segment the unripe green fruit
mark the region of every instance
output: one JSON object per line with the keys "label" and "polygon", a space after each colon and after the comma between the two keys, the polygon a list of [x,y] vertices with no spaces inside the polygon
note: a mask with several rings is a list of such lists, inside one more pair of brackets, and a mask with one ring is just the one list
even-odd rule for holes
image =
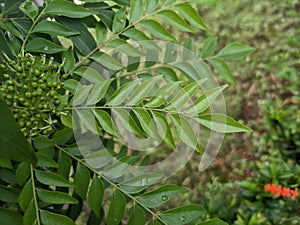
{"label": "unripe green fruit", "polygon": [[10,92],[13,92],[15,90],[14,86],[8,86],[7,90]]}
{"label": "unripe green fruit", "polygon": [[46,89],[47,88],[46,84],[42,83],[40,86],[41,89]]}
{"label": "unripe green fruit", "polygon": [[5,79],[9,79],[10,77],[10,75],[6,74],[3,75],[3,76]]}
{"label": "unripe green fruit", "polygon": [[25,97],[31,99],[32,98],[32,94],[30,92],[26,92],[25,95]]}
{"label": "unripe green fruit", "polygon": [[17,66],[15,68],[17,72],[22,72],[23,69],[21,68],[23,67]]}
{"label": "unripe green fruit", "polygon": [[37,88],[38,86],[39,85],[35,82],[33,82],[32,85],[33,88]]}

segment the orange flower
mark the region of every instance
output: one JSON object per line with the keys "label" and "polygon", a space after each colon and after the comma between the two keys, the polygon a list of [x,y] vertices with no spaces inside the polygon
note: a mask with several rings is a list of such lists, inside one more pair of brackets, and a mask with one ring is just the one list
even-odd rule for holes
{"label": "orange flower", "polygon": [[281,195],[284,197],[288,197],[289,199],[291,191],[290,188],[283,188]]}
{"label": "orange flower", "polygon": [[267,184],[264,186],[264,190],[267,192],[270,192],[271,194],[277,196],[275,197],[280,197],[280,196],[289,198],[293,199],[293,200],[297,198],[298,194],[298,189],[292,190],[291,189],[286,187],[282,187],[282,185],[275,186],[277,185],[273,184]]}
{"label": "orange flower", "polygon": [[298,195],[298,189],[296,188],[295,190],[291,190],[292,197],[290,197],[294,200]]}

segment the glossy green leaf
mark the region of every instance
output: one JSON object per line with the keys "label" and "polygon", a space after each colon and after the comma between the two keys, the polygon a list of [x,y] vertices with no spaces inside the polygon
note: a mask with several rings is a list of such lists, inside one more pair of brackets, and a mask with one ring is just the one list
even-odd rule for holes
{"label": "glossy green leaf", "polygon": [[144,80],[142,82],[134,91],[130,96],[128,102],[125,104],[128,105],[138,105],[142,103],[149,94],[152,89],[161,77],[152,77],[152,78]]}
{"label": "glossy green leaf", "polygon": [[201,50],[201,54],[200,54],[202,58],[206,58],[212,56],[216,50],[217,48],[217,37],[209,37],[211,38],[207,38],[204,42]]}
{"label": "glossy green leaf", "polygon": [[20,10],[31,19],[33,20],[34,19],[37,17],[39,10],[37,6],[34,2],[28,0],[24,2],[19,6],[19,8]]}
{"label": "glossy green leaf", "polygon": [[110,115],[105,111],[101,110],[95,110],[95,115],[101,126],[106,132],[114,136],[119,136],[118,132],[116,131],[117,127],[113,122]]}
{"label": "glossy green leaf", "polygon": [[107,218],[107,225],[118,225],[119,223],[122,219],[124,215],[125,210],[126,202],[124,195],[122,194],[117,190],[115,190],[111,198],[111,202],[108,213]]}
{"label": "glossy green leaf", "polygon": [[11,111],[5,103],[4,101],[0,100],[0,124],[1,122],[0,131],[0,157],[13,160],[20,161],[24,161],[30,163],[36,163],[37,159],[33,150],[21,132],[16,123],[11,113]]}
{"label": "glossy green leaf", "polygon": [[78,74],[78,75],[92,83],[96,84],[104,81],[104,78],[97,70],[90,67],[84,66],[82,66],[74,71],[74,73]]}
{"label": "glossy green leaf", "polygon": [[12,14],[18,13],[20,12],[19,9],[20,4],[24,1],[22,0],[5,0],[4,3],[3,11],[1,13],[3,17],[4,18]]}
{"label": "glossy green leaf", "polygon": [[88,130],[96,134],[101,134],[100,130],[97,127],[97,125],[95,117],[91,111],[89,110],[76,110],[76,112],[78,116],[79,121],[77,121],[77,123],[79,122]]}
{"label": "glossy green leaf", "polygon": [[[121,129],[122,127],[133,134],[137,135],[138,136],[143,136],[143,134],[142,132],[127,110],[119,108],[116,108],[112,110],[112,113],[114,120],[118,120],[116,122],[118,127]],[[119,119],[119,123],[117,123],[118,121]]]}
{"label": "glossy green leaf", "polygon": [[178,81],[178,78],[176,72],[172,69],[168,67],[163,66],[156,69],[165,79],[172,81]]}
{"label": "glossy green leaf", "polygon": [[63,128],[59,130],[58,130],[53,134],[52,138],[53,142],[54,142],[59,145],[62,145],[67,143],[73,136],[73,130],[68,128]]}
{"label": "glossy green leaf", "polygon": [[1,29],[5,30],[9,32],[14,35],[20,39],[24,39],[22,38],[24,37],[20,32],[14,25],[12,21],[1,21],[0,24]]}
{"label": "glossy green leaf", "polygon": [[113,80],[114,79],[109,79],[107,80],[101,81],[95,84],[90,93],[86,102],[86,105],[93,105],[97,103],[104,97],[107,92],[108,88],[109,88],[111,83]]}
{"label": "glossy green leaf", "polygon": [[110,165],[106,167],[105,168],[102,172],[104,176],[108,177],[110,179],[115,179],[120,177],[125,173],[126,173],[129,167],[136,161],[137,157],[131,156],[126,156],[117,160],[117,161]]}
{"label": "glossy green leaf", "polygon": [[180,4],[175,6],[176,10],[179,11],[179,12],[191,25],[203,30],[208,30],[208,28],[204,23],[202,19],[199,15],[197,11],[191,5],[187,4]]}
{"label": "glossy green leaf", "polygon": [[56,224],[63,225],[76,225],[74,221],[73,221],[69,218],[66,216],[60,214],[54,213],[44,210],[40,210],[41,222],[42,220],[43,225],[52,225]]}
{"label": "glossy green leaf", "polygon": [[210,107],[210,106],[223,91],[228,85],[224,85],[219,87],[213,88],[211,89],[202,94],[193,104],[193,105],[186,110],[185,109],[185,113],[191,114],[195,115],[203,112]]}
{"label": "glossy green leaf", "polygon": [[61,115],[61,116],[60,118],[63,125],[71,129],[73,129],[72,116],[73,115],[68,114],[70,115]]}
{"label": "glossy green leaf", "polygon": [[203,150],[198,143],[198,138],[196,133],[190,121],[189,121],[183,117],[179,117],[178,115],[171,115],[171,118],[175,125],[177,129],[180,139],[188,146],[200,153],[200,154],[204,152]]}
{"label": "glossy green leaf", "polygon": [[176,38],[171,35],[161,24],[153,20],[145,20],[140,23],[138,23],[153,35],[156,37],[166,41],[177,42]]}
{"label": "glossy green leaf", "polygon": [[166,211],[160,214],[160,216],[167,224],[171,224],[182,225],[186,224],[200,217],[206,213],[206,210],[200,206],[198,205],[189,205],[187,206],[183,206],[173,209]]}
{"label": "glossy green leaf", "polygon": [[13,20],[12,21],[13,25],[19,30],[23,37],[25,37],[28,33],[32,25],[32,21],[28,18],[25,17],[21,18],[17,18]]}
{"label": "glossy green leaf", "polygon": [[157,130],[157,134],[170,146],[171,146],[175,151],[176,147],[172,133],[169,125],[167,120],[166,119],[165,115],[162,114],[154,111],[152,111],[153,119],[155,123]]}
{"label": "glossy green leaf", "polygon": [[56,173],[49,172],[38,170],[35,171],[36,178],[39,182],[48,185],[50,185],[62,187],[74,187],[74,184],[71,182],[67,180],[60,175]]}
{"label": "glossy green leaf", "polygon": [[64,69],[65,72],[68,72],[73,69],[73,68],[75,64],[75,59],[73,51],[74,50],[70,47],[67,51],[63,52],[62,56],[62,60],[65,60]]}
{"label": "glossy green leaf", "polygon": [[130,82],[123,85],[118,89],[113,94],[108,100],[106,104],[106,105],[113,106],[117,106],[122,104],[129,95],[129,94],[133,92],[133,91],[136,87],[138,84],[138,82],[132,81],[134,82]]}
{"label": "glossy green leaf", "polygon": [[227,64],[220,58],[215,57],[213,58],[208,58],[207,60],[218,72],[221,76],[223,78],[227,81],[233,84],[236,84],[236,81]]}
{"label": "glossy green leaf", "polygon": [[93,35],[90,33],[87,26],[82,20],[78,19],[73,19],[64,17],[60,17],[56,19],[58,20],[58,21],[66,26],[70,29],[71,29],[80,33],[79,35],[73,35],[69,37],[71,40],[73,44],[79,51],[81,53],[85,56],[89,54],[96,49],[97,45]]}
{"label": "glossy green leaf", "polygon": [[36,153],[36,154],[38,158],[37,166],[42,167],[57,168],[58,166],[58,164],[54,161],[56,160],[54,160],[47,155],[42,153],[38,153],[40,152]]}
{"label": "glossy green leaf", "polygon": [[221,50],[217,55],[219,57],[226,59],[232,60],[236,60],[241,59],[248,56],[253,53],[256,49],[247,45],[239,43],[230,43]]}
{"label": "glossy green leaf", "polygon": [[54,191],[50,191],[41,189],[37,189],[37,194],[40,200],[46,203],[53,204],[78,204],[78,200],[74,198],[70,195],[66,193],[62,192]]}
{"label": "glossy green leaf", "polygon": [[73,79],[69,79],[65,81],[64,82],[64,88],[69,91],[73,94],[75,93],[77,89],[81,88],[82,86],[79,81]]}
{"label": "glossy green leaf", "polygon": [[18,203],[18,197],[20,193],[20,191],[21,190],[10,187],[8,187],[0,185],[0,201],[8,203]]}
{"label": "glossy green leaf", "polygon": [[107,46],[112,48],[125,54],[129,56],[136,57],[143,56],[142,52],[141,52],[135,47],[130,44],[124,40],[122,39],[115,39],[111,41],[110,41]]}
{"label": "glossy green leaf", "polygon": [[192,101],[192,98],[197,91],[199,89],[202,82],[201,83],[197,82],[193,82],[180,89],[180,91],[170,100],[169,105],[165,108],[168,110],[174,109],[179,111],[183,111],[184,108],[183,107],[190,101]]}
{"label": "glossy green leaf", "polygon": [[116,14],[114,15],[112,27],[112,31],[113,33],[117,33],[121,31],[125,28],[126,22],[126,8],[120,8],[122,9],[118,10]]}
{"label": "glossy green leaf", "polygon": [[176,29],[177,29],[184,32],[192,32],[193,34],[194,30],[190,27],[190,25],[185,22],[178,14],[171,10],[163,10],[156,14],[161,18],[161,19],[172,26]]}
{"label": "glossy green leaf", "polygon": [[107,151],[107,150],[101,149],[103,150],[99,150],[85,157],[86,162],[91,166],[94,168],[100,168],[104,166],[108,163],[113,159],[113,157],[110,152]]}
{"label": "glossy green leaf", "polygon": [[75,193],[76,193],[83,199],[85,199],[87,194],[89,183],[90,185],[90,173],[88,169],[84,166],[80,164],[78,164],[76,170],[74,177],[74,181],[73,182],[75,186]]}
{"label": "glossy green leaf", "polygon": [[54,144],[48,137],[44,136],[39,136],[33,139],[33,144],[35,148],[39,150],[44,149],[50,148],[50,147],[54,146]]}
{"label": "glossy green leaf", "polygon": [[227,225],[229,224],[217,218],[212,218],[214,219],[210,219],[204,222],[202,222],[196,225]]}
{"label": "glossy green leaf", "polygon": [[130,215],[128,220],[127,225],[142,225],[146,224],[146,215],[142,208],[136,204],[135,205],[131,207],[130,211]]}
{"label": "glossy green leaf", "polygon": [[48,54],[52,54],[65,51],[67,49],[55,43],[43,38],[34,38],[27,44],[25,50],[29,52],[35,52]]}
{"label": "glossy green leaf", "polygon": [[114,71],[120,70],[121,69],[125,67],[121,64],[121,63],[111,56],[105,53],[101,52],[95,52],[90,58],[98,62],[104,66],[105,67]]}
{"label": "glossy green leaf", "polygon": [[45,10],[45,13],[55,15],[68,17],[73,18],[83,18],[97,13],[98,12],[91,11],[81,6],[75,4],[75,3],[65,0],[52,0],[48,5]]}
{"label": "glossy green leaf", "polygon": [[197,81],[201,79],[203,77],[201,77],[199,72],[191,62],[185,61],[181,61],[183,62],[178,62],[174,64],[175,67],[182,71],[189,80],[193,81]]}
{"label": "glossy green leaf", "polygon": [[23,225],[23,223],[22,216],[16,212],[6,208],[2,208],[1,206],[0,211],[0,217],[1,225]]}
{"label": "glossy green leaf", "polygon": [[5,158],[0,158],[0,167],[11,169],[13,168],[13,167],[10,160]]}
{"label": "glossy green leaf", "polygon": [[136,108],[137,109],[133,109],[133,111],[136,116],[137,117],[142,128],[145,132],[147,134],[150,136],[153,136],[153,130],[151,130],[151,124],[152,118],[149,113],[145,110]]}
{"label": "glossy green leaf", "polygon": [[151,40],[145,33],[135,28],[131,28],[122,33],[122,34],[128,37],[133,40],[138,42],[143,46],[149,49],[153,49],[160,50],[159,46],[154,42],[156,41]]}
{"label": "glossy green leaf", "polygon": [[158,6],[159,4],[159,0],[146,0],[146,14],[152,13]]}
{"label": "glossy green leaf", "polygon": [[62,24],[52,21],[42,20],[35,26],[32,32],[35,33],[42,33],[52,35],[60,36],[64,36],[68,37],[69,36],[76,35],[80,34],[80,32],[73,30],[69,28]]}
{"label": "glossy green leaf", "polygon": [[144,205],[150,208],[154,208],[159,206],[165,203],[174,197],[181,193],[189,192],[188,191],[186,188],[171,184],[167,184],[167,185],[162,186],[154,190],[141,195],[138,199]]}
{"label": "glossy green leaf", "polygon": [[96,31],[95,29],[96,33],[96,37],[97,43],[98,45],[103,43],[107,38],[107,28],[104,23],[100,22],[96,24],[96,29],[95,27]]}
{"label": "glossy green leaf", "polygon": [[144,173],[144,174],[133,177],[127,180],[122,183],[121,182],[121,187],[127,186],[138,187],[146,187],[153,184],[158,182],[162,180],[164,177],[164,175],[159,173]]}
{"label": "glossy green leaf", "polygon": [[102,201],[104,193],[104,187],[103,183],[100,178],[99,178],[96,176],[94,176],[90,186],[87,199],[90,207],[97,216],[100,216],[100,211],[102,203]]}
{"label": "glossy green leaf", "polygon": [[61,151],[58,156],[58,162],[59,166],[57,170],[58,175],[59,174],[66,179],[68,179],[72,165],[72,161],[70,157],[70,156],[65,153]]}
{"label": "glossy green leaf", "polygon": [[129,22],[132,23],[133,23],[140,19],[142,15],[143,11],[143,0],[131,0],[130,5],[130,18]]}
{"label": "glossy green leaf", "polygon": [[22,210],[25,211],[33,198],[33,192],[32,181],[28,181],[23,187],[23,188],[18,198],[18,202]]}
{"label": "glossy green leaf", "polygon": [[210,129],[217,132],[224,133],[244,132],[249,132],[252,130],[251,129],[244,125],[227,116],[223,114],[211,114],[207,115],[200,115],[196,118],[197,122]]}
{"label": "glossy green leaf", "polygon": [[102,9],[104,10],[99,9],[98,11],[99,11],[98,15],[100,19],[105,25],[105,26],[111,30],[112,30],[113,21],[115,14],[115,12],[109,9]]}
{"label": "glossy green leaf", "polygon": [[24,184],[25,181],[29,178],[30,174],[30,165],[27,163],[23,162],[19,164],[16,171],[16,179],[20,185]]}
{"label": "glossy green leaf", "polygon": [[82,86],[76,90],[73,101],[73,106],[77,106],[83,103],[88,97],[90,92],[93,87],[93,85],[85,85],[83,86]]}
{"label": "glossy green leaf", "polygon": [[36,209],[37,211],[34,199],[32,199],[25,212],[23,218],[24,225],[37,225],[35,224],[36,218]]}
{"label": "glossy green leaf", "polygon": [[152,108],[154,108],[159,107],[165,103],[167,99],[176,89],[182,82],[180,81],[176,82],[174,82],[168,83],[162,86],[155,92],[154,92],[153,96],[148,102],[145,106]]}
{"label": "glossy green leaf", "polygon": [[183,46],[182,59],[183,61],[194,60],[196,55],[198,54],[197,51],[196,42],[195,44],[195,39],[193,38],[189,38],[185,40],[184,39]]}

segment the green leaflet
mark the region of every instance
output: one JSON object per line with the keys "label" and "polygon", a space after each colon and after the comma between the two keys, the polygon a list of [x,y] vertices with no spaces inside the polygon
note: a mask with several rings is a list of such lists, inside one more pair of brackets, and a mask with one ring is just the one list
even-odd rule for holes
{"label": "green leaflet", "polygon": [[87,80],[91,82],[92,83],[96,84],[100,82],[104,81],[104,78],[97,70],[90,67],[84,66],[82,66],[74,71],[74,73],[78,74],[78,75]]}
{"label": "green leaflet", "polygon": [[126,105],[138,105],[142,103],[149,94],[152,89],[161,77],[152,77],[152,78],[144,80],[142,82],[135,90],[130,96]]}
{"label": "green leaflet", "polygon": [[82,18],[93,15],[93,14],[97,14],[97,12],[89,10],[86,9],[72,2],[64,0],[52,0],[48,5],[45,11],[45,13],[55,15],[68,17],[73,18]]}
{"label": "green leaflet", "polygon": [[137,22],[135,21],[139,20],[142,15],[143,11],[143,0],[131,0],[130,7],[130,18],[129,22],[132,23]]}
{"label": "green leaflet", "polygon": [[218,41],[217,42],[217,37],[209,37],[211,38],[207,38],[204,42],[201,50],[200,56],[203,58],[206,58],[212,56],[216,50],[217,49],[217,45]]}
{"label": "green leaflet", "polygon": [[113,94],[108,100],[106,104],[106,105],[113,106],[117,106],[122,104],[128,96],[131,92],[132,93],[135,88],[138,84],[138,81],[132,81],[134,82],[130,82],[123,85],[118,89]]}
{"label": "green leaflet", "polygon": [[224,47],[217,55],[219,57],[226,59],[232,60],[236,60],[241,59],[253,53],[256,49],[247,45],[239,43],[235,42],[237,43],[231,43]]}
{"label": "green leaflet", "polygon": [[66,216],[55,213],[49,212],[45,210],[40,210],[41,222],[42,220],[43,225],[52,225],[56,224],[63,225],[75,225],[75,222],[71,220],[71,219]]}
{"label": "green leaflet", "polygon": [[193,81],[197,81],[201,79],[200,71],[198,71],[192,63],[187,61],[184,61],[180,62],[174,63],[174,66],[183,72],[189,80]]}
{"label": "green leaflet", "polygon": [[97,128],[97,124],[95,118],[93,114],[90,110],[76,110],[76,112],[78,116],[79,121],[76,121],[78,125],[78,122],[82,124],[86,129],[94,133],[95,134],[102,135],[102,133],[98,127]]}
{"label": "green leaflet", "polygon": [[18,197],[20,193],[20,190],[10,187],[5,187],[7,186],[0,185],[0,199],[2,202],[11,203],[18,203]]}
{"label": "green leaflet", "polygon": [[203,112],[208,108],[210,107],[210,106],[223,91],[228,85],[224,85],[219,87],[213,88],[207,91],[200,96],[186,111],[185,109],[185,113],[189,114],[196,115]]}
{"label": "green leaflet", "polygon": [[111,198],[111,202],[108,213],[107,218],[107,225],[118,225],[121,220],[123,217],[125,211],[126,201],[124,196],[117,190],[115,190]]}
{"label": "green leaflet", "polygon": [[72,79],[69,79],[65,81],[64,84],[64,88],[69,91],[73,94],[75,94],[76,90],[82,88],[82,86],[80,82],[76,80]]}
{"label": "green leaflet", "polygon": [[58,164],[54,161],[56,160],[54,160],[45,154],[41,153],[37,152],[39,153],[36,153],[36,154],[38,158],[37,166],[43,167],[56,168],[58,167]]}
{"label": "green leaflet", "polygon": [[24,2],[19,6],[19,8],[20,10],[31,19],[34,20],[37,16],[39,12],[39,10],[37,6],[34,2],[28,0]]}
{"label": "green leaflet", "polygon": [[67,72],[68,72],[74,67],[75,63],[75,59],[73,49],[70,47],[67,51],[63,52],[62,56],[62,60],[66,59],[64,66],[64,71]]}
{"label": "green leaflet", "polygon": [[145,110],[143,109],[139,109],[135,108],[137,109],[133,109],[134,114],[136,115],[142,128],[148,136],[153,136],[154,131],[151,128],[151,124],[152,118],[149,113]]}
{"label": "green leaflet", "polygon": [[194,31],[180,16],[173,11],[169,10],[162,10],[164,11],[160,11],[157,15],[167,23],[174,27],[174,28],[179,30],[181,31],[194,33]]}
{"label": "green leaflet", "polygon": [[217,132],[224,133],[244,132],[251,132],[251,129],[246,126],[223,114],[209,114],[205,115],[199,115],[196,119],[197,122],[210,129]]}
{"label": "green leaflet", "polygon": [[176,5],[175,8],[191,25],[203,30],[208,30],[207,26],[206,26],[202,20],[202,19],[198,14],[198,13],[191,5],[187,4],[178,4],[180,5]]}
{"label": "green leaflet", "polygon": [[18,202],[22,210],[25,211],[28,207],[30,203],[33,198],[33,191],[34,191],[32,187],[32,181],[29,180],[23,187],[23,188],[18,198]]}
{"label": "green leaflet", "polygon": [[146,0],[146,14],[152,13],[158,6],[159,4],[159,0]]}
{"label": "green leaflet", "polygon": [[34,38],[27,44],[25,50],[31,52],[35,52],[48,54],[52,54],[65,51],[67,49],[55,43],[43,38]]}
{"label": "green leaflet", "polygon": [[124,40],[120,39],[116,39],[111,41],[110,41],[107,46],[117,50],[129,56],[136,57],[143,56],[142,52],[141,52],[135,47],[130,44]]}
{"label": "green leaflet", "polygon": [[130,187],[128,186],[137,187],[141,187],[143,188],[158,182],[162,180],[164,177],[164,175],[159,173],[145,173],[141,175],[138,175],[122,182],[121,185],[122,189],[125,187]]}
{"label": "green leaflet", "polygon": [[160,39],[173,42],[177,42],[176,38],[171,35],[161,24],[153,20],[145,20],[140,23],[138,23],[153,35]]}
{"label": "green leaflet", "polygon": [[24,214],[23,219],[24,225],[30,225],[34,224],[34,223],[36,220],[36,209],[37,211],[34,199],[32,199],[29,205]]}
{"label": "green leaflet", "polygon": [[112,121],[111,117],[106,111],[100,110],[95,110],[94,113],[101,126],[104,130],[106,132],[114,136],[120,136],[120,135],[116,129],[117,129],[117,127],[113,121]]}
{"label": "green leaflet", "polygon": [[36,170],[35,172],[36,178],[38,181],[44,184],[53,186],[66,187],[74,187],[74,184],[71,182],[67,180],[60,175],[55,173],[42,171],[40,170]]}
{"label": "green leaflet", "polygon": [[30,165],[24,162],[23,162],[19,164],[16,171],[16,179],[20,185],[23,185],[25,181],[29,178],[30,174]]}
{"label": "green leaflet", "polygon": [[73,106],[78,106],[82,104],[88,97],[90,92],[93,87],[93,85],[85,85],[80,87],[76,90],[73,100]]}
{"label": "green leaflet", "polygon": [[69,37],[67,36],[77,35],[81,33],[79,32],[69,28],[66,26],[57,22],[52,21],[42,20],[35,26],[32,32],[35,33],[42,33],[47,34],[60,36],[64,36]]}
{"label": "green leaflet", "polygon": [[66,179],[68,179],[70,172],[70,170],[72,165],[72,161],[70,157],[66,153],[62,152],[60,152],[58,156],[58,162],[59,166],[57,170],[58,174],[59,174]]}
{"label": "green leaflet", "polygon": [[112,27],[112,32],[116,34],[117,33],[121,31],[125,28],[126,24],[126,9],[125,7],[121,9],[114,15]]}
{"label": "green leaflet", "polygon": [[112,81],[112,79],[108,80],[105,80],[107,81],[97,83],[92,89],[91,93],[89,95],[87,100],[86,105],[93,105],[97,103],[103,98],[106,93],[109,86]]}
{"label": "green leaflet", "polygon": [[41,189],[37,189],[37,194],[40,200],[41,200],[46,203],[53,204],[78,204],[78,200],[74,198],[70,195],[66,193],[62,192],[54,191],[50,191]]}
{"label": "green leaflet", "polygon": [[22,216],[19,214],[9,209],[0,207],[0,217],[1,225],[23,225]]}
{"label": "green leaflet", "polygon": [[110,179],[115,179],[120,177],[127,172],[128,168],[138,159],[138,157],[132,156],[126,156],[117,160],[117,161],[110,165],[106,167],[105,168],[102,173],[104,173],[102,174]]}
{"label": "green leaflet", "polygon": [[141,195],[138,199],[142,204],[150,208],[154,208],[159,206],[165,203],[174,197],[181,193],[189,192],[188,191],[186,188],[175,185],[169,184],[162,186],[154,190]]}
{"label": "green leaflet", "polygon": [[130,210],[130,215],[128,220],[127,225],[144,225],[146,222],[146,215],[142,208],[136,204],[132,206]]}
{"label": "green leaflet", "polygon": [[104,66],[105,67],[111,70],[115,71],[123,69],[124,67],[121,63],[111,56],[103,52],[95,52],[90,58],[98,62]]}
{"label": "green leaflet", "polygon": [[87,198],[89,205],[93,211],[97,216],[100,216],[100,211],[103,197],[104,193],[104,186],[101,179],[96,176],[94,176],[94,177],[89,188],[88,196]]}
{"label": "green leaflet", "polygon": [[163,66],[156,69],[165,79],[172,81],[178,81],[178,78],[176,72],[172,69],[168,67]]}
{"label": "green leaflet", "polygon": [[18,161],[24,161],[30,163],[36,163],[37,159],[33,150],[19,129],[12,115],[10,110],[4,101],[0,100],[0,124],[1,122],[0,131],[0,146],[1,144],[0,153],[0,157],[1,157]]}
{"label": "green leaflet", "polygon": [[211,57],[213,58],[208,58],[207,61],[218,71],[221,76],[222,77],[227,81],[233,84],[235,84],[237,83],[227,64],[220,58],[216,57]]}
{"label": "green leaflet", "polygon": [[106,40],[107,36],[107,27],[103,24],[105,23],[100,22],[96,24],[96,37],[97,43],[98,45],[103,43]]}
{"label": "green leaflet", "polygon": [[171,118],[174,123],[176,127],[180,138],[185,144],[193,149],[194,149],[201,154],[204,152],[203,150],[198,143],[198,139],[197,134],[190,121],[189,121],[183,117],[181,117],[177,115],[171,115]]}
{"label": "green leaflet", "polygon": [[122,33],[122,34],[126,36],[135,41],[139,42],[139,44],[149,49],[151,49],[160,50],[159,46],[154,42],[156,41],[151,40],[145,33],[135,28],[131,28]]}
{"label": "green leaflet", "polygon": [[94,168],[100,168],[104,166],[108,163],[113,159],[113,157],[107,150],[103,149],[101,150],[95,151],[95,152],[87,156],[86,157],[85,159],[88,164]]}
{"label": "green leaflet", "polygon": [[196,205],[189,205],[187,206],[183,206],[173,209],[166,211],[160,214],[160,216],[167,224],[171,224],[182,225],[186,224],[199,217],[206,213],[206,210],[200,206]]}
{"label": "green leaflet", "polygon": [[90,183],[90,173],[88,169],[84,166],[80,164],[78,164],[76,170],[74,177],[74,181],[73,182],[75,186],[75,191],[83,200],[87,197],[86,196],[88,190],[88,187]]}
{"label": "green leaflet", "polygon": [[35,148],[40,150],[41,149],[46,149],[53,146],[54,145],[53,141],[48,138],[49,137],[43,136],[39,136],[33,139],[33,144]]}

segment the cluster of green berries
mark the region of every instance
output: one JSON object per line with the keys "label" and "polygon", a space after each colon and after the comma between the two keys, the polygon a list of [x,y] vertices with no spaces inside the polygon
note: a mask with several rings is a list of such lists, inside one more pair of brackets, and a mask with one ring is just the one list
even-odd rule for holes
{"label": "cluster of green berries", "polygon": [[58,116],[68,114],[68,111],[63,109],[68,105],[66,96],[64,94],[64,84],[63,80],[66,79],[66,75],[62,73],[63,69],[63,63],[59,65],[54,63],[54,58],[47,59],[45,55],[37,56],[27,54],[24,56],[18,55],[17,59],[13,60],[6,56],[6,60],[1,63],[0,67],[6,72],[3,74],[4,82],[0,83],[0,97],[6,101],[7,105],[11,106],[13,114],[25,137],[33,137],[41,134],[46,135],[50,134],[53,130],[57,121]]}

